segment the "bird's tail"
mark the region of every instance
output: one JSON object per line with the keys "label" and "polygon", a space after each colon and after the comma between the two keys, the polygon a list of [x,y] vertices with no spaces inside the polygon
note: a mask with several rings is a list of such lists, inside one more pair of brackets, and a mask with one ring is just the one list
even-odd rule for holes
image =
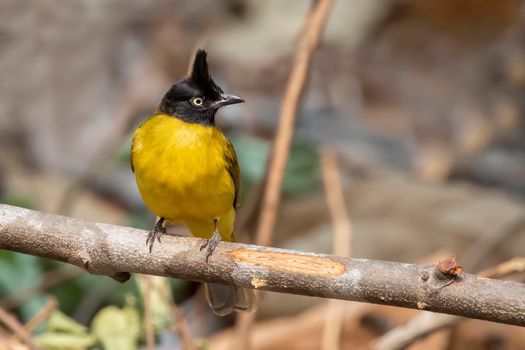
{"label": "bird's tail", "polygon": [[[216,315],[224,316],[234,311],[253,311],[255,308],[255,296],[253,290],[241,288],[236,286],[205,283],[205,293],[208,303]],[[210,238],[214,228],[214,224],[213,220],[186,220],[185,223],[194,237]],[[233,229],[235,218],[235,209],[232,207],[227,213],[219,217],[219,231],[221,235],[221,239],[227,241],[234,241],[233,233]]]}
{"label": "bird's tail", "polygon": [[255,307],[255,296],[253,290],[229,285],[225,285],[205,283],[205,292],[208,303],[216,315],[224,316],[234,311],[254,311]]}

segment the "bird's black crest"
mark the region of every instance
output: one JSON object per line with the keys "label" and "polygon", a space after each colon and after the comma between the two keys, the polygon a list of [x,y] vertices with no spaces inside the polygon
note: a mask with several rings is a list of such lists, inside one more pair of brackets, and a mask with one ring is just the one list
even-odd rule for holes
{"label": "bird's black crest", "polygon": [[207,61],[207,53],[203,50],[198,50],[194,62],[192,72],[189,78],[189,81],[197,86],[203,92],[205,96],[214,99],[218,99],[223,92],[221,88],[214,82],[209,73]]}

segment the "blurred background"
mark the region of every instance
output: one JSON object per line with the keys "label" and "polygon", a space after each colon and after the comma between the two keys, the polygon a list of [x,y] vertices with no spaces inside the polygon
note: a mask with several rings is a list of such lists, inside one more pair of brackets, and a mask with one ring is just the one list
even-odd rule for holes
{"label": "blurred background", "polygon": [[[310,77],[301,106],[283,188],[283,200],[274,237],[274,246],[331,254],[334,229],[326,203],[319,149],[328,149],[336,155],[352,230],[352,256],[415,263],[432,263],[454,254],[468,272],[475,272],[525,253],[525,11],[522,0],[455,0],[339,0],[332,9],[320,46],[314,56]],[[185,75],[195,48],[206,48],[214,80],[228,92],[243,97],[248,103],[220,110],[217,120],[236,146],[242,174],[242,197],[237,234],[242,242],[251,242],[256,228],[267,157],[273,138],[298,36],[312,3],[298,0],[205,0],[201,1],[135,0],[0,0],[0,202],[93,221],[151,229],[155,219],[141,201],[129,163],[130,134],[151,114],[170,85]],[[198,285],[180,280],[135,276],[124,285],[67,265],[0,250],[0,307],[10,312],[33,333],[34,342],[47,349],[145,349],[144,290],[151,290],[151,310],[157,349],[189,349],[181,340],[181,326],[190,333],[196,349],[231,349],[233,317],[218,318],[210,312]],[[326,302],[320,299],[266,292],[255,321],[253,349],[320,349]],[[410,349],[525,349],[524,329],[478,321],[466,321],[414,345]],[[374,340],[417,315],[418,311],[348,303],[349,312],[344,315],[340,349],[368,349]],[[27,349],[26,344],[0,325],[0,349]]]}

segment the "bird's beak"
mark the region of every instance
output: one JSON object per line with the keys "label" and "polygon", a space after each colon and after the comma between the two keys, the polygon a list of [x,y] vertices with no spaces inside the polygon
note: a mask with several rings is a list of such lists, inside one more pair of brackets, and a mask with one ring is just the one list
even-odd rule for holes
{"label": "bird's beak", "polygon": [[230,95],[222,94],[220,99],[217,101],[213,102],[213,103],[212,107],[217,109],[224,106],[229,105],[241,103],[245,102],[242,98],[232,95]]}

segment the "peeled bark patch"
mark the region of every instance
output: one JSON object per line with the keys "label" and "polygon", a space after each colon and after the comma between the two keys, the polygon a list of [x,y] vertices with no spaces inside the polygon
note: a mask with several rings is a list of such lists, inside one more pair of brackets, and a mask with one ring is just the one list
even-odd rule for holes
{"label": "peeled bark patch", "polygon": [[332,277],[340,275],[345,272],[345,266],[341,263],[325,257],[302,255],[293,254],[268,251],[261,251],[246,249],[239,249],[228,252],[230,256],[235,262],[255,265],[265,267],[272,270],[276,270],[284,272],[297,273],[309,275],[326,276]]}

